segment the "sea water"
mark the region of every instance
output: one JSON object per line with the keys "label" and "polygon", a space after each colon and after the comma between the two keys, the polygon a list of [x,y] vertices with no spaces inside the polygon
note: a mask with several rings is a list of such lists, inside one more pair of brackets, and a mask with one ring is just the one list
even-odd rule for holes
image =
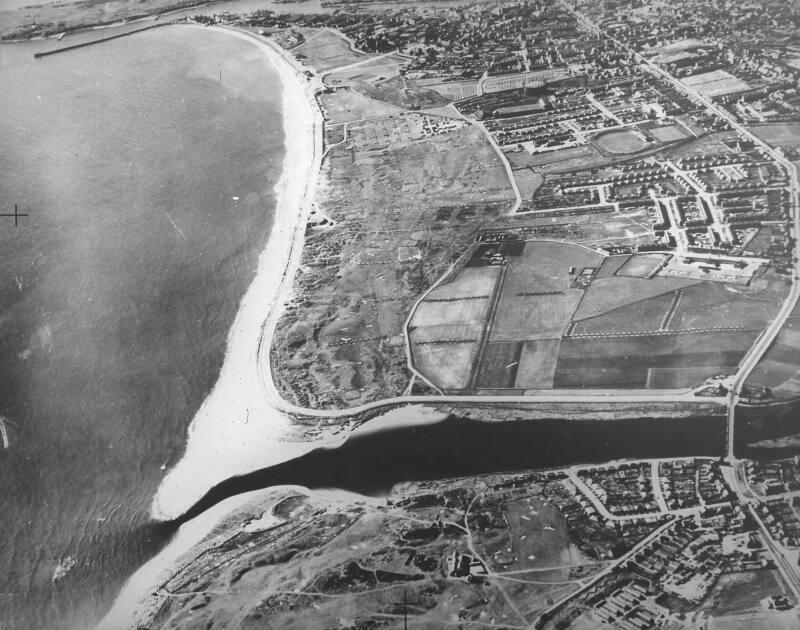
{"label": "sea water", "polygon": [[0,213],[13,213],[15,202],[24,218],[0,217],[0,414],[7,419],[11,448],[0,452],[0,621],[2,629],[90,628],[109,605],[126,578],[165,542],[165,531],[149,523],[150,502],[165,470],[182,455],[188,424],[215,381],[223,359],[226,337],[269,235],[275,206],[273,187],[281,172],[284,152],[280,85],[272,65],[257,48],[236,38],[197,27],[171,26],[35,60],[32,53],[53,42],[0,45]]}

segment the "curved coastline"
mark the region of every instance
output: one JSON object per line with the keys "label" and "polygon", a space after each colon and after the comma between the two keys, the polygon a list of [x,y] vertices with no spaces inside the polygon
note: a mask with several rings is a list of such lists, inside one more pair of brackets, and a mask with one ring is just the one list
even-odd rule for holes
{"label": "curved coastline", "polygon": [[277,203],[274,223],[267,244],[260,257],[256,275],[242,300],[234,323],[229,333],[224,361],[217,382],[190,424],[184,456],[166,475],[153,499],[151,514],[156,520],[170,520],[181,514],[208,488],[228,477],[299,456],[319,446],[321,442],[297,442],[286,439],[292,428],[288,417],[269,403],[263,394],[259,371],[259,349],[269,335],[268,322],[280,316],[292,283],[287,281],[302,252],[306,220],[313,201],[322,160],[322,114],[315,100],[315,86],[278,46],[249,32],[230,27],[208,27],[252,43],[268,58],[277,71],[282,85],[283,119],[286,151],[282,175],[275,188]]}

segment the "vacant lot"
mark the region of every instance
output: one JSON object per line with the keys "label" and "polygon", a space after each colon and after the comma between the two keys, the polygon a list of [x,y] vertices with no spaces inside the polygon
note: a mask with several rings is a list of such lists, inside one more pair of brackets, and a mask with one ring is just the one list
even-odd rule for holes
{"label": "vacant lot", "polygon": [[553,387],[583,387],[587,388],[626,387],[645,388],[648,383],[649,369],[654,368],[704,368],[697,371],[699,382],[710,376],[723,372],[727,366],[737,365],[758,334],[753,332],[716,332],[700,334],[663,335],[589,339],[565,338],[561,343]]}
{"label": "vacant lot", "polygon": [[775,569],[758,571],[738,572],[721,575],[713,588],[709,593],[701,608],[714,616],[718,616],[762,611],[761,601],[769,596],[783,593],[785,589],[783,581]]}
{"label": "vacant lot", "polygon": [[573,266],[578,273],[586,267],[599,267],[603,257],[599,254],[581,246],[545,241],[527,242],[523,255],[510,262],[498,307],[494,316],[491,340],[496,341],[551,339],[561,336],[581,298],[582,290],[570,288],[572,277],[569,272]]}

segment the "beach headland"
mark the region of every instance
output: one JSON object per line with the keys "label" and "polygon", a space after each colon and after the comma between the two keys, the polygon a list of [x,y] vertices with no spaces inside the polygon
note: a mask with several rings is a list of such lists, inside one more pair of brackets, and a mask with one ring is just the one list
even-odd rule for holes
{"label": "beach headland", "polygon": [[292,290],[291,279],[300,258],[306,222],[313,200],[322,159],[322,115],[315,101],[315,84],[273,44],[249,32],[233,28],[211,27],[256,45],[277,69],[282,87],[283,115],[286,151],[282,175],[275,189],[277,200],[275,220],[267,245],[261,255],[256,275],[243,299],[228,338],[226,353],[218,381],[192,421],[183,458],[165,477],[152,503],[152,516],[159,520],[170,520],[180,515],[209,488],[225,478],[298,456],[321,444],[317,442],[292,442],[290,418],[274,407],[264,394],[263,377],[259,365],[259,348],[264,344],[269,347],[270,320],[279,317],[286,294]]}

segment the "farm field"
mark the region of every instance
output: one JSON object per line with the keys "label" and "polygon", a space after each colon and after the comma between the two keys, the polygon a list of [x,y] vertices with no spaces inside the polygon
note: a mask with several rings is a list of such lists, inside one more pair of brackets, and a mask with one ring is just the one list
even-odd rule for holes
{"label": "farm field", "polygon": [[523,342],[495,342],[487,345],[482,358],[476,381],[476,389],[496,389],[513,388],[516,380],[518,368],[523,347]]}
{"label": "farm field", "polygon": [[409,324],[409,332],[412,343],[463,340],[476,340],[480,337],[489,302],[488,298],[446,301],[423,301],[416,310]]}
{"label": "farm field", "polygon": [[655,277],[651,279],[628,277],[618,275],[610,278],[599,278],[593,281],[583,298],[573,318],[579,320],[595,317],[629,304],[687,287],[697,281],[675,278]]}
{"label": "farm field", "polygon": [[515,387],[519,389],[552,389],[555,372],[561,340],[556,338],[547,340],[529,341],[524,342],[516,377]]}
{"label": "farm field", "polygon": [[610,333],[653,332],[659,330],[671,311],[672,306],[680,294],[676,291],[671,291],[651,298],[647,298],[609,311],[602,315],[581,320],[575,323],[569,335],[576,335]]}
{"label": "farm field", "polygon": [[412,341],[414,364],[435,386],[445,390],[460,390],[467,387],[478,345],[477,342],[471,343],[439,343],[415,344]]}
{"label": "farm field", "polygon": [[603,259],[602,255],[580,246],[543,241],[527,242],[523,256],[510,262],[493,324],[491,341],[530,340],[557,338],[563,333],[584,292],[580,289],[571,288],[572,280],[569,271],[573,267],[579,275],[584,268],[598,268]]}
{"label": "farm field", "polygon": [[800,306],[795,306],[791,316],[780,332],[775,342],[747,379],[746,385],[757,388],[762,387],[770,387],[773,397],[780,399],[792,398],[800,395]]}
{"label": "farm field", "polygon": [[[779,307],[782,293],[660,276],[649,278],[620,275],[627,269],[631,274],[648,275],[662,263],[663,254],[608,256],[577,244],[546,240],[482,242],[454,278],[433,290],[419,305],[408,328],[415,367],[440,388],[492,392],[569,388],[626,388],[681,389],[697,386],[709,377],[733,372],[747,349]],[[776,350],[772,362],[753,374],[780,380],[781,386],[800,389],[800,364],[796,370],[787,366],[788,358]],[[486,256],[505,255],[504,265],[487,265]],[[792,338],[800,346],[800,330]],[[594,277],[605,268],[604,277]]]}
{"label": "farm field", "polygon": [[648,384],[649,370],[656,368],[703,368],[693,373],[693,377],[705,378],[722,373],[727,366],[737,365],[757,336],[759,332],[735,331],[692,334],[655,335],[602,338],[564,338],[561,343],[554,381],[554,387],[613,388],[645,388]]}
{"label": "farm field", "polygon": [[[661,330],[679,330],[730,327],[741,327],[747,329],[763,329],[780,307],[780,297],[773,293],[733,290],[728,286],[712,282],[702,282],[682,288],[642,299],[589,318],[579,320],[571,331],[572,335],[607,333],[650,332]],[[613,283],[609,283],[609,291],[613,291]]]}

